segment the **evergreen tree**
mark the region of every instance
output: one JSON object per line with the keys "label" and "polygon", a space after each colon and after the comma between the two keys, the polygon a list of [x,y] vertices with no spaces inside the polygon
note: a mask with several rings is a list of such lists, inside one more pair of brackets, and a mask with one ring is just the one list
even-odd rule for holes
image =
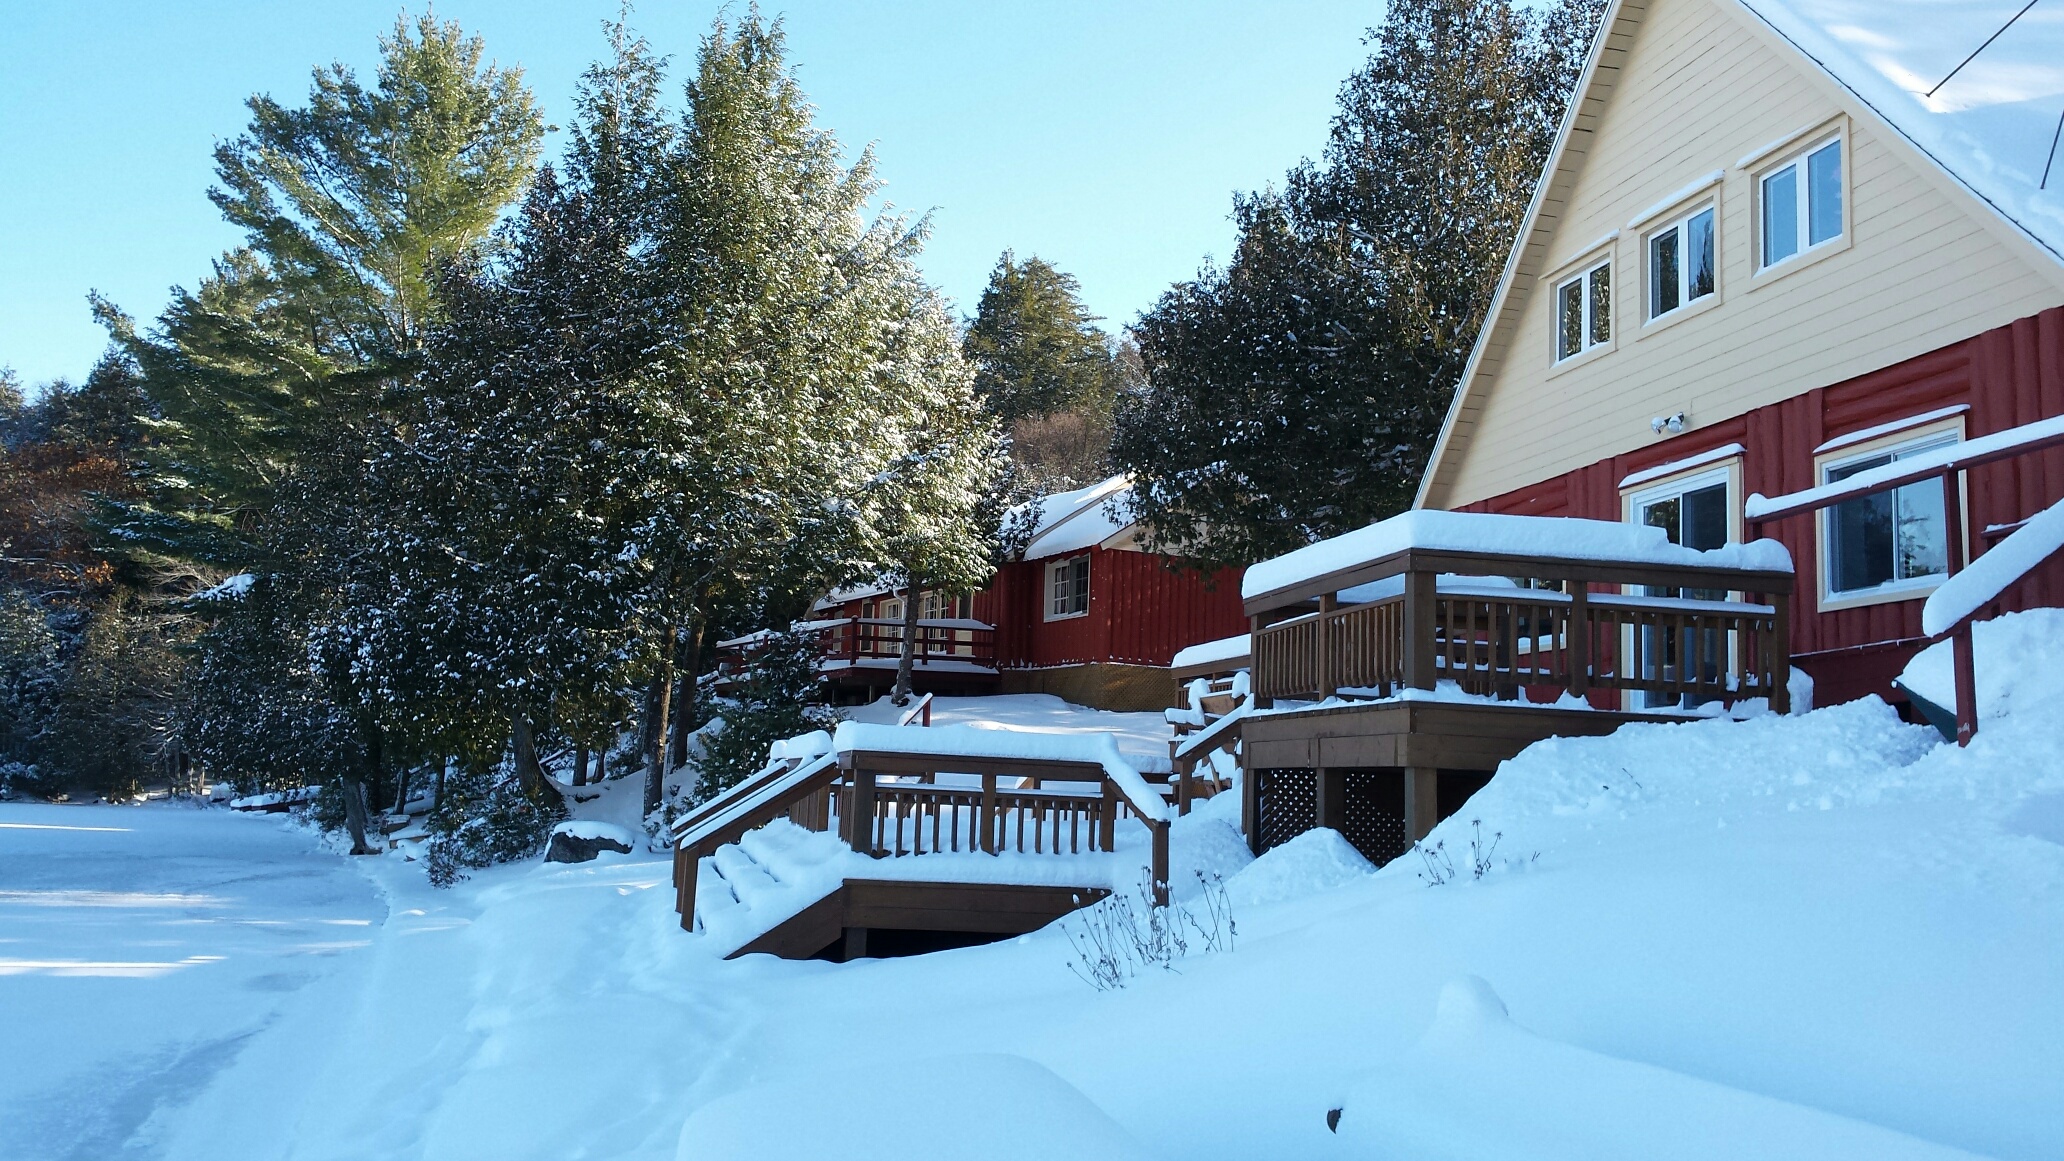
{"label": "evergreen tree", "polygon": [[519,73],[484,62],[483,43],[427,15],[383,38],[377,82],[368,89],[342,64],[315,70],[307,106],[290,110],[264,95],[250,98],[250,128],[216,150],[217,187],[209,194],[228,220],[246,231],[245,245],[221,258],[196,292],[179,291],[149,335],[103,299],[95,307],[141,369],[159,450],[152,456],[153,495],[112,512],[109,522],[136,551],[242,569],[257,560],[264,521],[292,517],[275,503],[278,490],[312,448],[328,447],[380,414],[388,390],[420,343],[435,308],[430,278],[435,266],[476,249],[532,172],[544,126]]}
{"label": "evergreen tree", "polygon": [[1035,256],[1020,262],[1007,250],[998,260],[963,339],[963,352],[975,368],[975,391],[1011,437],[1012,494],[1028,495],[1077,487],[1108,476],[1112,407],[1122,381],[1121,367],[1107,337],[1080,301],[1078,280]]}
{"label": "evergreen tree", "polygon": [[829,705],[818,664],[822,642],[817,632],[786,632],[769,633],[758,647],[740,686],[713,706],[723,724],[703,729],[700,753],[692,757],[696,800],[706,800],[765,767],[771,743],[818,729],[831,729],[838,715]]}
{"label": "evergreen tree", "polygon": [[1564,0],[1541,18],[1506,0],[1407,0],[1391,6],[1368,63],[1345,83],[1324,157],[1293,169],[1283,189],[1235,198],[1238,238],[1231,260],[1166,293],[1135,327],[1146,379],[1120,400],[1112,458],[1139,481],[1133,510],[1157,541],[1209,566],[1247,564],[1390,515],[1408,505],[1539,173],[1598,14],[1599,0]]}

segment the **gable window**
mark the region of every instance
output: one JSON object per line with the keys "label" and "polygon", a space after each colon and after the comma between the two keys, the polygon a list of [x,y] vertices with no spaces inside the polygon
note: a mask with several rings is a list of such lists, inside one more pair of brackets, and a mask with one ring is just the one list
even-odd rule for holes
{"label": "gable window", "polygon": [[1089,601],[1089,573],[1090,557],[1083,555],[1051,563],[1048,567],[1049,603],[1046,620],[1057,620],[1086,614]]}
{"label": "gable window", "polygon": [[[1827,591],[1831,597],[1852,597],[1930,586],[1947,570],[1947,532],[1943,486],[1933,479],[1830,506],[1823,517]],[[1955,433],[1926,436],[1822,466],[1822,483],[1833,483],[1874,468],[1959,442]]]}
{"label": "gable window", "polygon": [[1716,292],[1714,207],[1707,206],[1650,235],[1647,242],[1648,318],[1656,319]]}
{"label": "gable window", "polygon": [[1760,177],[1761,267],[1769,268],[1840,237],[1844,229],[1842,137],[1838,136],[1820,143]]}
{"label": "gable window", "polygon": [[1609,342],[1611,309],[1610,264],[1609,258],[1558,285],[1555,294],[1555,358],[1560,361]]}

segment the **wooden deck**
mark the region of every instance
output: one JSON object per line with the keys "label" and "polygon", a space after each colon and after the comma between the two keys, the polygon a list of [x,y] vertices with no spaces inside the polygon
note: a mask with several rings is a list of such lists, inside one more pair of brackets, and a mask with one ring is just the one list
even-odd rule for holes
{"label": "wooden deck", "polygon": [[[913,689],[944,694],[980,694],[993,692],[998,684],[994,627],[983,622],[963,619],[924,619],[914,626]],[[801,629],[818,635],[822,644],[821,674],[835,689],[871,700],[872,692],[892,687],[900,660],[906,627],[900,619],[864,618],[828,618],[797,623]],[[717,684],[726,689],[742,677],[765,634],[757,633],[718,643]]]}
{"label": "wooden deck", "polygon": [[[1094,762],[955,751],[915,743],[947,732],[910,726],[874,728],[873,742],[806,760],[775,764],[678,822],[673,880],[683,928],[697,930],[697,890],[707,862],[751,831],[779,819],[837,838],[856,854],[899,863],[896,875],[848,874],[840,887],[742,943],[731,955],[763,951],[791,958],[851,958],[883,947],[1023,934],[1108,894],[1120,855],[1119,831],[1137,827],[1146,841],[1144,871],[1156,898],[1165,902],[1168,882],[1168,811],[1161,791],[1141,779],[1128,785]],[[966,858],[1007,853],[1053,859],[1052,870],[1030,885],[990,880],[988,871],[969,876]],[[966,737],[1008,750],[1011,737],[972,730]],[[946,871],[932,878],[923,870],[935,856]]]}
{"label": "wooden deck", "polygon": [[1630,722],[1682,720],[1685,707],[1760,698],[1780,713],[1788,709],[1788,607],[1793,578],[1790,572],[1442,550],[1407,549],[1246,599],[1252,623],[1251,678],[1257,709],[1239,721],[1245,833],[1257,854],[1317,825],[1337,828],[1378,863],[1402,853],[1482,786],[1500,763],[1546,737],[1604,735]]}

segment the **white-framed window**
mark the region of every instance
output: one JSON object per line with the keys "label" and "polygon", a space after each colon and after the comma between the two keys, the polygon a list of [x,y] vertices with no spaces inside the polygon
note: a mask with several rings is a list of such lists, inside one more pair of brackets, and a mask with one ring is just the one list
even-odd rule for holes
{"label": "white-framed window", "polygon": [[[1704,551],[1740,540],[1737,500],[1739,468],[1738,461],[1650,485],[1625,497],[1626,517],[1629,522],[1662,529],[1672,543]],[[1717,681],[1723,670],[1733,668],[1734,634],[1716,629],[1684,630],[1653,626],[1627,632],[1640,634],[1640,655],[1648,677],[1676,678],[1695,667],[1703,681]],[[1696,702],[1688,695],[1658,695],[1644,692],[1628,696],[1628,709],[1690,708]],[[1646,586],[1640,590],[1644,595],[1709,600],[1728,600],[1728,591]]]}
{"label": "white-framed window", "polygon": [[1706,205],[1648,235],[1645,248],[1647,272],[1647,317],[1653,321],[1717,292],[1716,223],[1715,207]]}
{"label": "white-framed window", "polygon": [[1844,183],[1844,137],[1840,134],[1822,139],[1758,176],[1760,268],[1770,268],[1841,238],[1845,230]]}
{"label": "white-framed window", "polygon": [[[1939,479],[1929,479],[1889,491],[1849,500],[1826,508],[1821,517],[1825,597],[1838,600],[1900,594],[1936,586],[1947,572],[1948,539],[1944,489]],[[1870,469],[1960,442],[1958,431],[1938,431],[1821,464],[1821,483],[1834,483]]]}
{"label": "white-framed window", "polygon": [[1090,556],[1084,555],[1049,563],[1047,573],[1048,579],[1049,604],[1045,619],[1050,621],[1085,615],[1088,609]]}
{"label": "white-framed window", "polygon": [[1559,362],[1611,342],[1611,310],[1610,259],[1606,258],[1558,284],[1554,296],[1555,359]]}

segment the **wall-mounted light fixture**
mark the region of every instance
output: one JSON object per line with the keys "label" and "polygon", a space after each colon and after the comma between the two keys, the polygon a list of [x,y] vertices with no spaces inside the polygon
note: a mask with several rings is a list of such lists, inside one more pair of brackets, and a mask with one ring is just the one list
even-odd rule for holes
{"label": "wall-mounted light fixture", "polygon": [[1666,433],[1674,435],[1682,433],[1686,427],[1686,416],[1683,410],[1667,416],[1656,416],[1651,419],[1651,430],[1658,435]]}

